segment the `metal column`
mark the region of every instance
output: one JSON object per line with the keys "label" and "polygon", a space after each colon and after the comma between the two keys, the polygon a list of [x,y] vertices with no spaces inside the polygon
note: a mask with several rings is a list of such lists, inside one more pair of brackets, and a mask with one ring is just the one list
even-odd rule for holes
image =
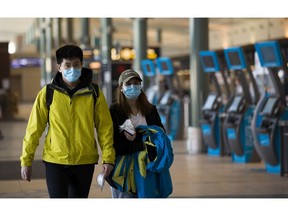
{"label": "metal column", "polygon": [[109,106],[112,102],[112,80],[111,61],[111,57],[112,37],[112,19],[110,18],[101,18],[101,69],[101,73],[103,84],[102,88],[103,92],[106,97],[107,102]]}
{"label": "metal column", "polygon": [[86,48],[91,47],[90,42],[89,26],[89,18],[82,18],[81,21],[82,28],[81,43],[81,47],[82,47]]}
{"label": "metal column", "polygon": [[74,35],[73,22],[73,18],[67,18],[67,41],[66,41],[69,45],[69,43],[73,43],[74,41]]}
{"label": "metal column", "polygon": [[58,49],[62,44],[63,43],[62,38],[62,18],[54,18],[55,28],[55,39],[54,48]]}
{"label": "metal column", "polygon": [[203,102],[203,98],[206,94],[207,90],[207,83],[205,83],[205,75],[202,71],[200,63],[199,55],[199,51],[208,49],[208,18],[191,18],[189,26],[190,36],[190,87],[191,94],[190,92],[191,98],[191,120],[192,126],[188,132],[194,134],[190,136],[195,140],[192,141],[192,145],[196,145],[200,147],[199,152],[203,151],[203,145],[201,139],[201,132],[199,126],[199,121],[202,115],[201,109]]}
{"label": "metal column", "polygon": [[133,23],[134,41],[134,48],[136,52],[136,57],[133,63],[133,69],[141,73],[141,61],[147,57],[147,19],[145,18],[135,18]]}
{"label": "metal column", "polygon": [[52,37],[53,39],[52,30],[52,18],[46,18],[46,24],[45,22],[46,30],[46,59],[45,57],[46,65],[45,63],[46,69],[46,83],[50,83],[52,78],[52,50],[53,44]]}
{"label": "metal column", "polygon": [[45,62],[46,54],[45,56],[46,50],[46,46],[45,48],[46,40],[45,27],[44,22],[45,24],[45,18],[39,18],[39,22],[40,36],[40,54],[42,62],[41,67],[41,79],[40,83],[41,89],[46,83],[46,60]]}

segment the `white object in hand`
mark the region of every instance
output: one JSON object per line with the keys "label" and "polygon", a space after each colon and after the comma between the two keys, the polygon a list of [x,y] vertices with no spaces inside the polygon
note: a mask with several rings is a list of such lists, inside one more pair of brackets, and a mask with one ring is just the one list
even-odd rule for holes
{"label": "white object in hand", "polygon": [[97,177],[97,182],[101,189],[101,192],[103,188],[105,183],[104,176],[103,172],[102,174],[101,172]]}
{"label": "white object in hand", "polygon": [[123,130],[127,131],[129,134],[133,135],[135,134],[135,130],[133,125],[130,119],[128,119],[123,123],[124,124],[120,126],[120,130],[122,131]]}

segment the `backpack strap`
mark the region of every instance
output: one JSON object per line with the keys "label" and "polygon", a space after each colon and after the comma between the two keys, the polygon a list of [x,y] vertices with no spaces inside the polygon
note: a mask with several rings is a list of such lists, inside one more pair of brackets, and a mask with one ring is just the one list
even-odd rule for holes
{"label": "backpack strap", "polygon": [[53,98],[54,90],[51,86],[51,82],[50,84],[47,84],[46,87],[46,104],[48,111],[48,123],[49,121],[49,116],[50,106],[52,102]]}
{"label": "backpack strap", "polygon": [[97,98],[99,95],[99,86],[95,83],[90,83],[90,86],[89,84],[88,88],[93,90],[93,94],[94,104],[95,106]]}

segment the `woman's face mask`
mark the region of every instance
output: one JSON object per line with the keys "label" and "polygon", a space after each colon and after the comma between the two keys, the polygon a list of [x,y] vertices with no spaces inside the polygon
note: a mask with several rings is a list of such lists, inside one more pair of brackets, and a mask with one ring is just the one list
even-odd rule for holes
{"label": "woman's face mask", "polygon": [[68,69],[66,69],[64,70],[63,75],[65,79],[69,82],[74,82],[78,80],[81,75],[81,69],[83,68],[76,68],[72,67]]}
{"label": "woman's face mask", "polygon": [[123,92],[126,98],[131,99],[137,99],[141,92],[142,86],[141,88],[141,84],[133,84],[129,85],[123,85],[123,87],[121,88],[123,88],[122,92]]}

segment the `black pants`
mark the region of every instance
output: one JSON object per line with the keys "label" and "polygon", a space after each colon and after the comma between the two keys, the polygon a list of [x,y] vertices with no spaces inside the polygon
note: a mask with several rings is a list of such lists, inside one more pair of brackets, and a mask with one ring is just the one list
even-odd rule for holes
{"label": "black pants", "polygon": [[82,165],[63,165],[44,162],[46,170],[46,181],[49,194],[50,198],[88,198],[89,193],[94,171],[95,164]]}

